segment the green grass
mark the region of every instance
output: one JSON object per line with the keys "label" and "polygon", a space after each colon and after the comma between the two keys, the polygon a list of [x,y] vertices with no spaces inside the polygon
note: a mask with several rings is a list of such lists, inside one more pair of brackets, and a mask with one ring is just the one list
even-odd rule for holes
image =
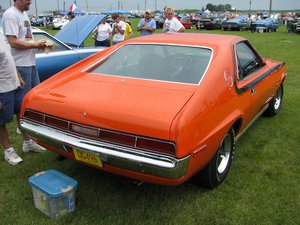
{"label": "green grass", "polygon": [[[222,185],[211,191],[200,188],[191,181],[176,187],[168,187],[145,183],[141,186],[134,186],[132,181],[126,178],[92,169],[69,160],[61,161],[56,160],[57,155],[49,151],[41,154],[25,154],[21,152],[22,139],[15,133],[16,123],[10,123],[9,130],[12,144],[18,151],[24,162],[16,166],[11,166],[3,160],[3,154],[1,150],[0,175],[0,224],[99,224],[139,225],[168,224],[222,224],[263,225],[300,224],[300,170],[299,165],[300,153],[300,103],[299,99],[300,81],[300,56],[300,36],[295,34],[288,34],[282,26],[279,32],[260,34],[245,31],[237,32],[209,31],[211,33],[233,34],[246,37],[263,56],[286,62],[288,67],[288,75],[285,82],[283,106],[279,115],[273,118],[259,118],[245,134],[238,140],[236,152],[230,173]],[[79,184],[76,194],[76,210],[59,220],[50,219],[34,207],[30,185],[28,183],[28,178],[37,172],[50,169],[56,169],[76,179]],[[135,36],[139,36],[136,29]],[[196,31],[203,33],[207,31]]]}

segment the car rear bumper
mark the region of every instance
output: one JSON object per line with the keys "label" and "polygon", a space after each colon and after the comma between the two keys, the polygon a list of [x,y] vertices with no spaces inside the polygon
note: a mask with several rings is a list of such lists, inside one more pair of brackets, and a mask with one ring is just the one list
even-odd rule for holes
{"label": "car rear bumper", "polygon": [[186,173],[190,160],[190,156],[187,156],[181,159],[178,159],[172,156],[150,152],[147,152],[123,146],[116,145],[108,143],[96,141],[91,139],[75,136],[59,130],[33,122],[25,119],[21,119],[21,127],[24,132],[31,137],[39,141],[62,151],[63,152],[71,152],[73,148],[99,155],[99,156],[103,162],[104,166],[107,165],[124,169],[131,171],[137,172],[174,180],[183,177]]}

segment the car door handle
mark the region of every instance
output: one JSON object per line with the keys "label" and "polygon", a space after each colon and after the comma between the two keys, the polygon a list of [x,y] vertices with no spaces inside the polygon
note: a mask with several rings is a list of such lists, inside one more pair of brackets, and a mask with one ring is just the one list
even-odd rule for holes
{"label": "car door handle", "polygon": [[254,94],[256,93],[256,88],[254,87],[252,88],[251,89],[251,93]]}

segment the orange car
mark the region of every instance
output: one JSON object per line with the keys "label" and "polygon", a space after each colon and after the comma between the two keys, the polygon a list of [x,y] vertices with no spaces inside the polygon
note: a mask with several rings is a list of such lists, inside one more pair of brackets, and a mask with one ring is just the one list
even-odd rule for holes
{"label": "orange car", "polygon": [[251,123],[263,113],[270,116],[276,115],[281,107],[283,95],[283,84],[286,74],[286,63],[262,59],[246,39],[238,36],[186,33],[151,35],[128,40],[113,46],[91,56],[66,69],[40,84],[25,97],[21,113],[21,128],[42,146],[63,156],[102,170],[144,181],[167,185],[178,185],[193,177],[200,183],[209,188],[213,188],[223,182],[230,168],[235,147],[235,142]]}

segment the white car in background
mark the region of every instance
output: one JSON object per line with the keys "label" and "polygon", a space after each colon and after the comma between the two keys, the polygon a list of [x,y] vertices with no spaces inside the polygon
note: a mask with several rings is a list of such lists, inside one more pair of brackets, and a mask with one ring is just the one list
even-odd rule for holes
{"label": "white car in background", "polygon": [[58,18],[54,18],[53,21],[53,29],[60,29],[68,23],[70,21],[66,18],[68,17],[64,17],[60,18],[62,17],[56,17]]}

